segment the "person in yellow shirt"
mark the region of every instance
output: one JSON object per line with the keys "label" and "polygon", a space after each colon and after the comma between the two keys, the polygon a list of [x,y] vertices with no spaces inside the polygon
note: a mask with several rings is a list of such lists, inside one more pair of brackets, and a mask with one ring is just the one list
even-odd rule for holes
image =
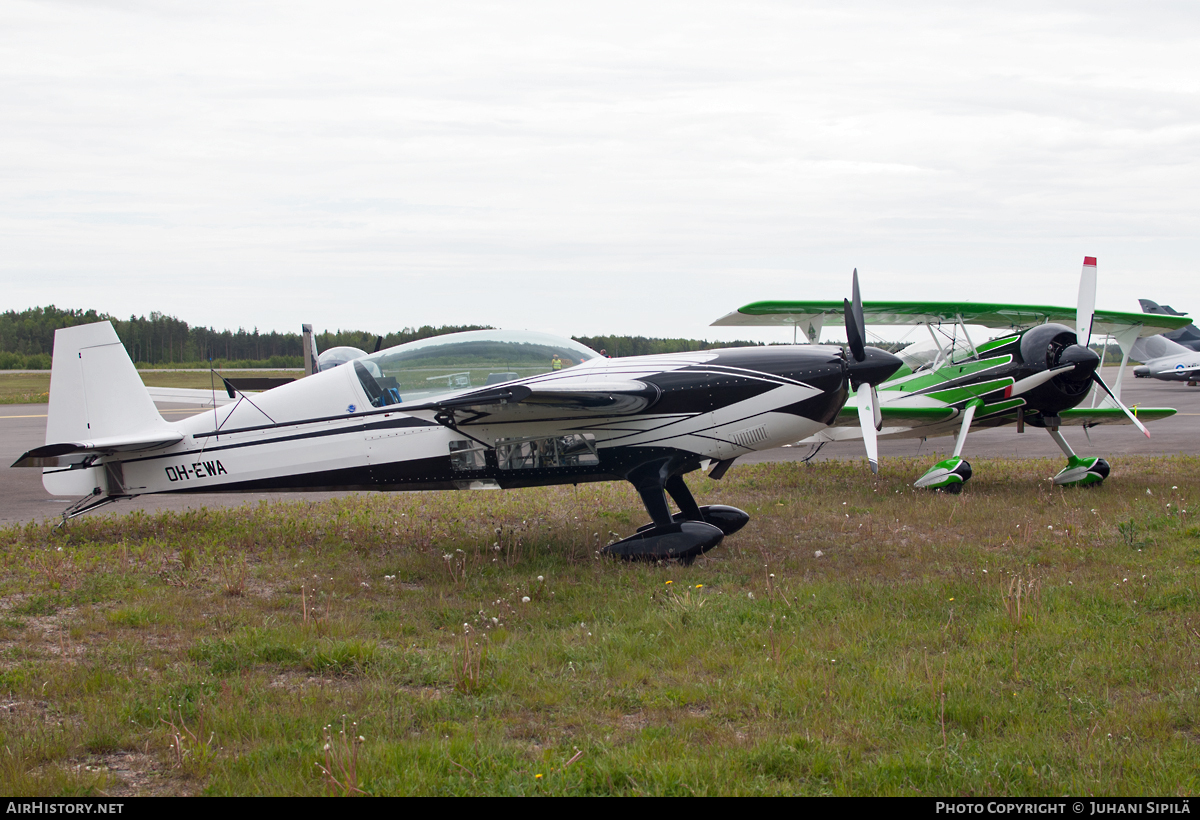
{"label": "person in yellow shirt", "polygon": [[558,354],[554,354],[551,363],[551,367],[553,371],[558,371],[562,369],[563,363]]}

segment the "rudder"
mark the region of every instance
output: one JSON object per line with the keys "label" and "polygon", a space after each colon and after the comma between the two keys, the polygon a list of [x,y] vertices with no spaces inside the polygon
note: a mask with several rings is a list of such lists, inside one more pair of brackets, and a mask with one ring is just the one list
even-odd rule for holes
{"label": "rudder", "polygon": [[[158,411],[112,325],[107,321],[55,330],[46,436],[47,445],[142,436],[162,430],[168,426]],[[43,470],[43,484],[48,491],[57,495],[83,495],[107,484],[103,467],[99,465],[90,468],[69,470],[54,468]]]}

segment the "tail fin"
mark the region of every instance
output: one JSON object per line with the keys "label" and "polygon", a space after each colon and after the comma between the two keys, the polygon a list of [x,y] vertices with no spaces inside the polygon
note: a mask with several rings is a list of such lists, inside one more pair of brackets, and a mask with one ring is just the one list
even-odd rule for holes
{"label": "tail fin", "polygon": [[146,433],[166,425],[109,321],[56,330],[53,351],[46,444],[124,437]]}
{"label": "tail fin", "polygon": [[1166,315],[1182,316],[1188,314],[1178,312],[1168,305],[1160,305],[1153,301],[1148,299],[1138,299],[1139,303],[1144,313]]}
{"label": "tail fin", "polygon": [[[110,323],[103,322],[56,330],[53,350],[46,445],[28,452],[12,466],[44,467],[43,484],[50,493],[60,495],[82,495],[105,485],[104,471],[97,463],[103,455],[168,446],[183,437],[163,420]],[[123,493],[123,488],[109,487],[109,494]]]}

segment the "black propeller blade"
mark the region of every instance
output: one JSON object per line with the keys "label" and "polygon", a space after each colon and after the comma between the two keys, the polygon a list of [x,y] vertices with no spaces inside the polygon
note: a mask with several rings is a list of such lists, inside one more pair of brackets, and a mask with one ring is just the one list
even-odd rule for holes
{"label": "black propeller blade", "polygon": [[856,269],[854,269],[852,284],[852,299],[844,300],[844,314],[848,345],[853,361],[848,363],[847,374],[850,388],[857,394],[857,407],[864,444],[872,473],[878,473],[878,447],[877,432],[882,426],[882,416],[876,385],[884,381],[903,364],[900,359],[884,351],[866,346],[865,319]]}
{"label": "black propeller blade", "polygon": [[865,322],[856,269],[853,271],[852,300],[844,300],[844,315],[848,346],[856,362],[863,362],[865,358]]}
{"label": "black propeller blade", "polygon": [[374,348],[373,353],[379,352],[383,341],[383,336],[378,336]]}
{"label": "black propeller blade", "polygon": [[1113,393],[1099,375],[1099,374],[1093,371],[1091,375],[1091,380],[1100,387],[1125,414],[1140,431],[1149,439],[1150,433],[1136,417]]}

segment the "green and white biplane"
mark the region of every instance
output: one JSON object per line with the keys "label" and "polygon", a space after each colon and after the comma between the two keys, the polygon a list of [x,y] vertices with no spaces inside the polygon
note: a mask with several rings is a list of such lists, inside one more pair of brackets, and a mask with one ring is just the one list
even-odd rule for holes
{"label": "green and white biplane", "polygon": [[[961,457],[969,430],[1014,424],[1021,433],[1027,425],[1047,430],[1069,461],[1053,480],[1059,485],[1099,484],[1110,472],[1104,458],[1078,456],[1059,432],[1062,426],[1092,427],[1102,424],[1134,424],[1148,437],[1142,422],[1165,418],[1177,412],[1170,408],[1139,408],[1135,416],[1118,398],[1130,351],[1136,339],[1179,329],[1191,322],[1188,317],[1095,310],[1096,259],[1085,257],[1076,308],[1038,305],[892,301],[862,302],[863,319],[867,325],[925,326],[931,339],[909,346],[897,354],[905,365],[875,390],[860,385],[831,427],[802,442],[819,445],[831,441],[863,438],[873,472],[877,470],[877,434],[914,439],[957,435],[953,456],[932,466],[914,486],[956,492],[971,475],[971,465]],[[715,321],[714,326],[793,326],[797,339],[802,332],[809,343],[816,343],[827,319],[842,316],[850,302],[818,301],[763,301],[751,303]],[[1113,339],[1122,352],[1121,369],[1113,390],[1104,383],[1098,371],[1104,359],[1088,347],[1093,334]],[[968,325],[1010,332],[977,345],[968,334]],[[1105,395],[1091,407],[1081,407],[1094,386]]]}

